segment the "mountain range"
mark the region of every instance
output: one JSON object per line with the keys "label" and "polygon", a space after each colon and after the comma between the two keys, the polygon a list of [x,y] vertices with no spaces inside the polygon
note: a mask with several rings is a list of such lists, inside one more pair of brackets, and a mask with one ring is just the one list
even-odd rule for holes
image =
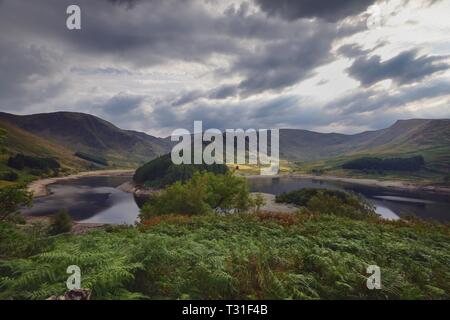
{"label": "mountain range", "polygon": [[[97,117],[88,114],[69,112],[57,112],[21,116],[5,113],[0,113],[0,128],[2,123],[6,123],[10,126],[14,126],[32,135],[45,140],[69,150],[73,154],[76,152],[81,152],[105,158],[112,166],[125,167],[133,166],[144,163],[157,156],[169,152],[171,144],[169,140],[156,137],[140,132],[120,129],[111,123]],[[26,154],[28,150],[19,150]]]}
{"label": "mountain range", "polygon": [[[7,145],[11,151],[41,155],[52,156],[75,164],[84,161],[73,156],[76,151],[103,157],[114,167],[134,167],[170,151],[172,144],[169,138],[159,138],[140,132],[121,129],[109,122],[88,114],[68,112],[56,112],[30,115],[15,115],[7,113],[0,113],[0,127],[8,130]],[[280,129],[280,157],[286,160],[305,163],[328,159],[344,159],[373,155],[385,157],[394,156],[407,156],[421,154],[437,171],[450,171],[450,119],[411,119],[398,121],[388,128],[355,134],[323,133],[297,129]]]}
{"label": "mountain range", "polygon": [[411,119],[409,120],[398,120],[388,128],[349,135],[336,133],[320,133],[304,130],[288,129],[280,130],[280,157],[286,159],[307,162],[333,158],[352,158],[364,156],[397,157],[416,155],[423,155],[433,167],[439,170],[450,170],[450,119]]}

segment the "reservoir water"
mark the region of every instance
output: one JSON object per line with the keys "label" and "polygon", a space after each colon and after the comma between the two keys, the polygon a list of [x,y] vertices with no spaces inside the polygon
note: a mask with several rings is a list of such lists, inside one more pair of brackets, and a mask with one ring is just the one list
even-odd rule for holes
{"label": "reservoir water", "polygon": [[[138,203],[142,203],[142,199],[136,199],[133,194],[123,192],[116,188],[122,184],[131,180],[131,177],[85,177],[74,180],[63,181],[49,186],[51,195],[35,199],[32,208],[21,210],[26,215],[40,216],[51,215],[62,209],[66,209],[76,221],[94,223],[132,224],[137,220],[139,209]],[[249,180],[249,185],[252,192],[259,192],[270,193],[275,195],[302,188],[318,188],[337,189],[355,192],[360,194],[375,205],[377,212],[387,219],[396,219],[410,215],[419,217],[423,219],[432,219],[442,222],[450,222],[450,200],[444,196],[395,191],[383,188],[376,188],[340,182],[327,182],[310,179],[285,177],[279,178],[262,177]]]}

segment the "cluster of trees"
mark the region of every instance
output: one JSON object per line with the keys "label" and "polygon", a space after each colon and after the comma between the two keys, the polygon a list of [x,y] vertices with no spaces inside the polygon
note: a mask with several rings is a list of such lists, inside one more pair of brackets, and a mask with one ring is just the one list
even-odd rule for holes
{"label": "cluster of trees", "polygon": [[[141,210],[140,219],[144,221],[154,216],[169,214],[201,215],[214,212],[226,212],[228,211],[239,212],[247,210],[254,204],[249,192],[245,178],[235,176],[228,172],[224,174],[216,174],[209,172],[195,172],[190,180],[184,183],[180,181],[176,182],[160,192],[150,197],[150,200],[145,204]],[[256,205],[261,206],[260,199],[258,199]]]}
{"label": "cluster of trees", "polygon": [[44,171],[49,170],[56,171],[60,169],[60,165],[58,161],[52,158],[45,158],[23,155],[25,154],[17,154],[14,156],[9,157],[7,164],[10,167],[19,170],[23,170],[24,168],[28,168],[40,170]]}
{"label": "cluster of trees", "polygon": [[108,166],[108,164],[107,160],[100,156],[93,155],[83,152],[78,151],[78,152],[75,153],[75,157],[76,156],[82,159],[96,163],[104,166]]}
{"label": "cluster of trees", "polygon": [[363,199],[355,194],[346,192],[345,191],[324,189],[312,188],[305,188],[282,194],[276,197],[276,202],[294,204],[303,207],[309,212],[315,214],[320,214],[342,216],[354,219],[365,219],[369,217],[378,217],[378,216],[373,205]]}
{"label": "cluster of trees", "polygon": [[0,129],[0,154],[4,154],[6,152],[5,141],[7,135],[7,131],[5,129],[1,128]]}
{"label": "cluster of trees", "polygon": [[364,170],[384,170],[407,171],[416,171],[421,169],[425,164],[424,158],[421,156],[413,156],[415,157],[401,158],[390,158],[384,159],[373,157],[366,157],[352,160],[345,163],[341,166],[345,169]]}
{"label": "cluster of trees", "polygon": [[18,174],[13,171],[8,171],[0,174],[0,180],[11,181],[11,182],[16,181],[17,181],[19,177]]}
{"label": "cluster of trees", "polygon": [[22,222],[22,217],[20,214],[20,207],[27,206],[31,206],[32,200],[32,194],[20,186],[14,186],[10,187],[0,188],[0,221],[5,221]]}
{"label": "cluster of trees", "polygon": [[202,164],[183,164],[177,165],[173,164],[170,154],[166,154],[151,161],[137,169],[134,175],[133,179],[136,183],[154,187],[163,187],[178,181],[184,182],[192,178],[195,172],[203,171],[206,172],[210,172],[218,174],[224,174],[228,172],[228,167],[223,164],[214,164],[210,165]]}
{"label": "cluster of trees", "polygon": [[[32,204],[33,198],[32,194],[23,187],[24,186],[13,186],[5,187],[0,189],[0,223],[7,224],[24,224],[25,220],[20,211],[21,208],[26,207],[30,207]],[[67,210],[61,210],[51,217],[51,222],[46,231],[51,235],[55,235],[61,233],[69,232],[72,227],[72,219]]]}

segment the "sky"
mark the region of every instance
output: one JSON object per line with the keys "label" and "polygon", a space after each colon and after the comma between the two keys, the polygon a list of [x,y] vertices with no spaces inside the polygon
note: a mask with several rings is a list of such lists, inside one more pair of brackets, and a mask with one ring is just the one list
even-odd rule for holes
{"label": "sky", "polygon": [[[236,129],[300,128],[323,132],[352,133],[389,127],[398,119],[421,118],[450,118],[450,0],[444,0],[278,0],[224,1],[220,0],[0,0],[0,111],[22,114],[62,111],[71,111],[89,113],[107,120],[122,128],[142,131],[158,136],[167,136],[176,128],[192,129],[194,120],[203,120],[203,128]],[[69,30],[66,26],[67,6],[77,4],[81,10],[81,30]]]}

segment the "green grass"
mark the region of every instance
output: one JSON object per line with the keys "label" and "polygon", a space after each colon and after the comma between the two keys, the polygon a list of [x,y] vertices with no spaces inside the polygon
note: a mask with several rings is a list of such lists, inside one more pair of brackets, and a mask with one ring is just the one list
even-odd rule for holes
{"label": "green grass", "polygon": [[73,173],[89,169],[89,163],[74,156],[72,151],[29,133],[7,122],[0,121],[0,129],[6,130],[6,135],[1,143],[3,151],[0,155],[0,172],[15,171],[19,176],[18,181],[12,183],[5,181],[0,181],[0,188],[6,186],[27,183],[40,177],[35,175],[29,170],[13,170],[6,165],[9,156],[21,153],[31,156],[55,158],[62,166],[60,173],[65,174]]}
{"label": "green grass", "polygon": [[[135,298],[158,299],[410,299],[450,299],[450,236],[448,226],[427,224],[422,222],[391,222],[374,219],[359,221],[333,216],[297,215],[261,213],[257,215],[201,216],[159,216],[147,221],[144,226],[127,228],[117,227],[81,235],[62,235],[28,242],[27,229],[16,231],[15,241],[20,238],[20,250],[12,250],[16,245],[4,234],[14,234],[3,229],[0,244],[3,252],[9,253],[0,264],[0,299],[42,299],[65,292],[66,267],[73,264],[80,266],[82,273],[82,287],[93,289],[93,297],[97,299],[124,299]],[[382,290],[368,290],[366,286],[366,267],[373,264],[381,268]]]}
{"label": "green grass", "polygon": [[[406,153],[374,154],[358,154],[350,156],[343,156],[310,162],[290,162],[286,165],[292,171],[300,173],[311,173],[315,170],[321,170],[324,175],[329,175],[354,178],[367,178],[381,180],[400,180],[423,184],[430,184],[442,183],[444,177],[450,174],[450,147],[443,147],[441,148],[434,148],[424,149],[419,151]],[[364,157],[380,157],[384,158],[403,157],[412,157],[410,156],[423,155],[425,162],[425,168],[418,171],[391,171],[385,170],[381,172],[366,172],[358,170],[346,170],[341,168],[343,164],[351,160]]]}

